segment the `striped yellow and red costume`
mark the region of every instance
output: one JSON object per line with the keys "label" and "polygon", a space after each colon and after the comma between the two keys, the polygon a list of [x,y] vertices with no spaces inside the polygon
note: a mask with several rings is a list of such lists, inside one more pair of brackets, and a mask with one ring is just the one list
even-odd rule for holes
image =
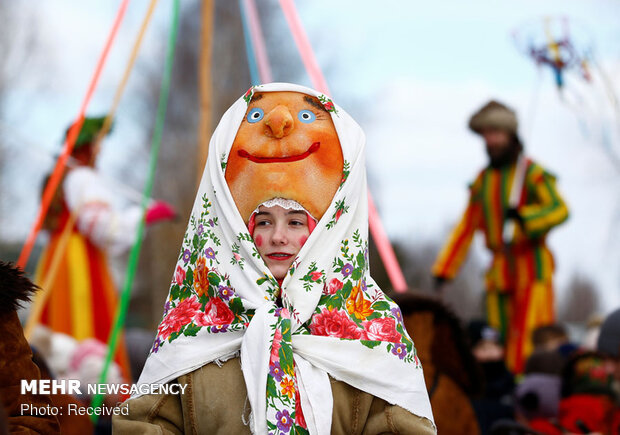
{"label": "striped yellow and red costume", "polygon": [[516,226],[512,243],[503,242],[503,230],[516,164],[508,165],[498,169],[487,167],[478,176],[470,188],[470,198],[466,211],[441,251],[433,267],[434,276],[447,279],[453,279],[465,258],[475,231],[483,231],[487,248],[492,252],[493,257],[485,279],[487,291],[487,314],[489,324],[499,330],[506,343],[506,362],[509,368],[519,374],[523,369],[525,358],[532,352],[530,334],[536,327],[554,322],[554,308],[552,279],[554,268],[553,257],[545,242],[546,235],[550,229],[566,220],[568,216],[568,209],[556,189],[555,177],[534,162],[528,159],[526,173],[517,209],[523,223]]}
{"label": "striped yellow and red costume", "polygon": [[[74,226],[69,218],[70,214],[61,196],[57,195],[54,201],[45,225],[50,232],[50,240],[43,252],[38,263],[34,281],[39,285],[46,283],[56,255],[59,255],[59,263],[49,287],[49,295],[41,315],[40,323],[48,327],[53,331],[69,335],[79,341],[89,338],[94,338],[107,344],[118,304],[117,292],[107,262],[106,255]],[[115,361],[120,365],[123,377],[128,383],[131,379],[128,356],[122,337],[115,354]],[[63,250],[61,241],[64,231],[68,231],[68,242]]]}

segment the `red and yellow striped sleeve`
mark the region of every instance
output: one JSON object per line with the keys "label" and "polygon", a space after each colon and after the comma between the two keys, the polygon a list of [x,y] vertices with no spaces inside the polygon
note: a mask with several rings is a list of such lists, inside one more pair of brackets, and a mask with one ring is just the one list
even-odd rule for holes
{"label": "red and yellow striped sleeve", "polygon": [[528,188],[533,193],[534,203],[524,205],[518,208],[519,213],[523,219],[525,233],[529,237],[539,237],[543,235],[553,227],[560,224],[566,220],[569,214],[568,209],[563,199],[557,190],[554,176],[547,172],[537,165],[533,165],[532,169],[528,175]]}
{"label": "red and yellow striped sleeve", "polygon": [[480,203],[472,192],[467,208],[460,221],[452,232],[447,242],[440,252],[432,268],[432,274],[437,277],[448,279],[453,279],[456,275],[460,267],[465,259],[475,231],[479,226],[482,211]]}

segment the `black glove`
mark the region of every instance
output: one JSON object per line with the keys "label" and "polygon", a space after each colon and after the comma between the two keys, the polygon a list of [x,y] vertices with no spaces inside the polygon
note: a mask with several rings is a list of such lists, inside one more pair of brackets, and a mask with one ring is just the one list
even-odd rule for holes
{"label": "black glove", "polygon": [[507,220],[511,219],[516,221],[520,224],[518,225],[523,225],[523,219],[516,208],[510,208],[506,210],[505,215],[505,219]]}

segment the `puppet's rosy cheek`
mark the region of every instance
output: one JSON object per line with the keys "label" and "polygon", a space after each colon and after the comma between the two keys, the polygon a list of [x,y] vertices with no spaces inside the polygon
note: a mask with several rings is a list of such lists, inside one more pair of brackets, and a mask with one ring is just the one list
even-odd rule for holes
{"label": "puppet's rosy cheek", "polygon": [[304,245],[307,240],[308,237],[306,236],[302,236],[299,240],[299,245],[302,246]]}
{"label": "puppet's rosy cheek", "polygon": [[262,246],[263,242],[262,236],[258,235],[257,235],[254,241],[255,241],[256,246],[258,247]]}

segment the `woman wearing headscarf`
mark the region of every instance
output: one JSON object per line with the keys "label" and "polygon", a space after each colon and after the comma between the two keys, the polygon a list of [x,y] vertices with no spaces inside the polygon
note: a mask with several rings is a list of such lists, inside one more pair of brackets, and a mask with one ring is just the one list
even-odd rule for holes
{"label": "woman wearing headscarf", "polygon": [[[210,142],[209,157],[192,212],[155,342],[137,387],[175,381],[188,387],[183,395],[137,395],[123,404],[122,412],[130,414],[114,417],[116,433],[244,433],[267,434],[302,433],[317,434],[342,433],[436,433],[421,367],[413,343],[403,325],[399,307],[382,293],[368,273],[367,194],[364,152],[365,137],[360,127],[346,112],[321,93],[296,85],[277,83],[253,87],[225,113]],[[278,253],[291,263],[284,275],[268,260],[269,253],[257,248],[257,213],[284,204],[308,214],[301,224],[309,226],[297,250]]]}

